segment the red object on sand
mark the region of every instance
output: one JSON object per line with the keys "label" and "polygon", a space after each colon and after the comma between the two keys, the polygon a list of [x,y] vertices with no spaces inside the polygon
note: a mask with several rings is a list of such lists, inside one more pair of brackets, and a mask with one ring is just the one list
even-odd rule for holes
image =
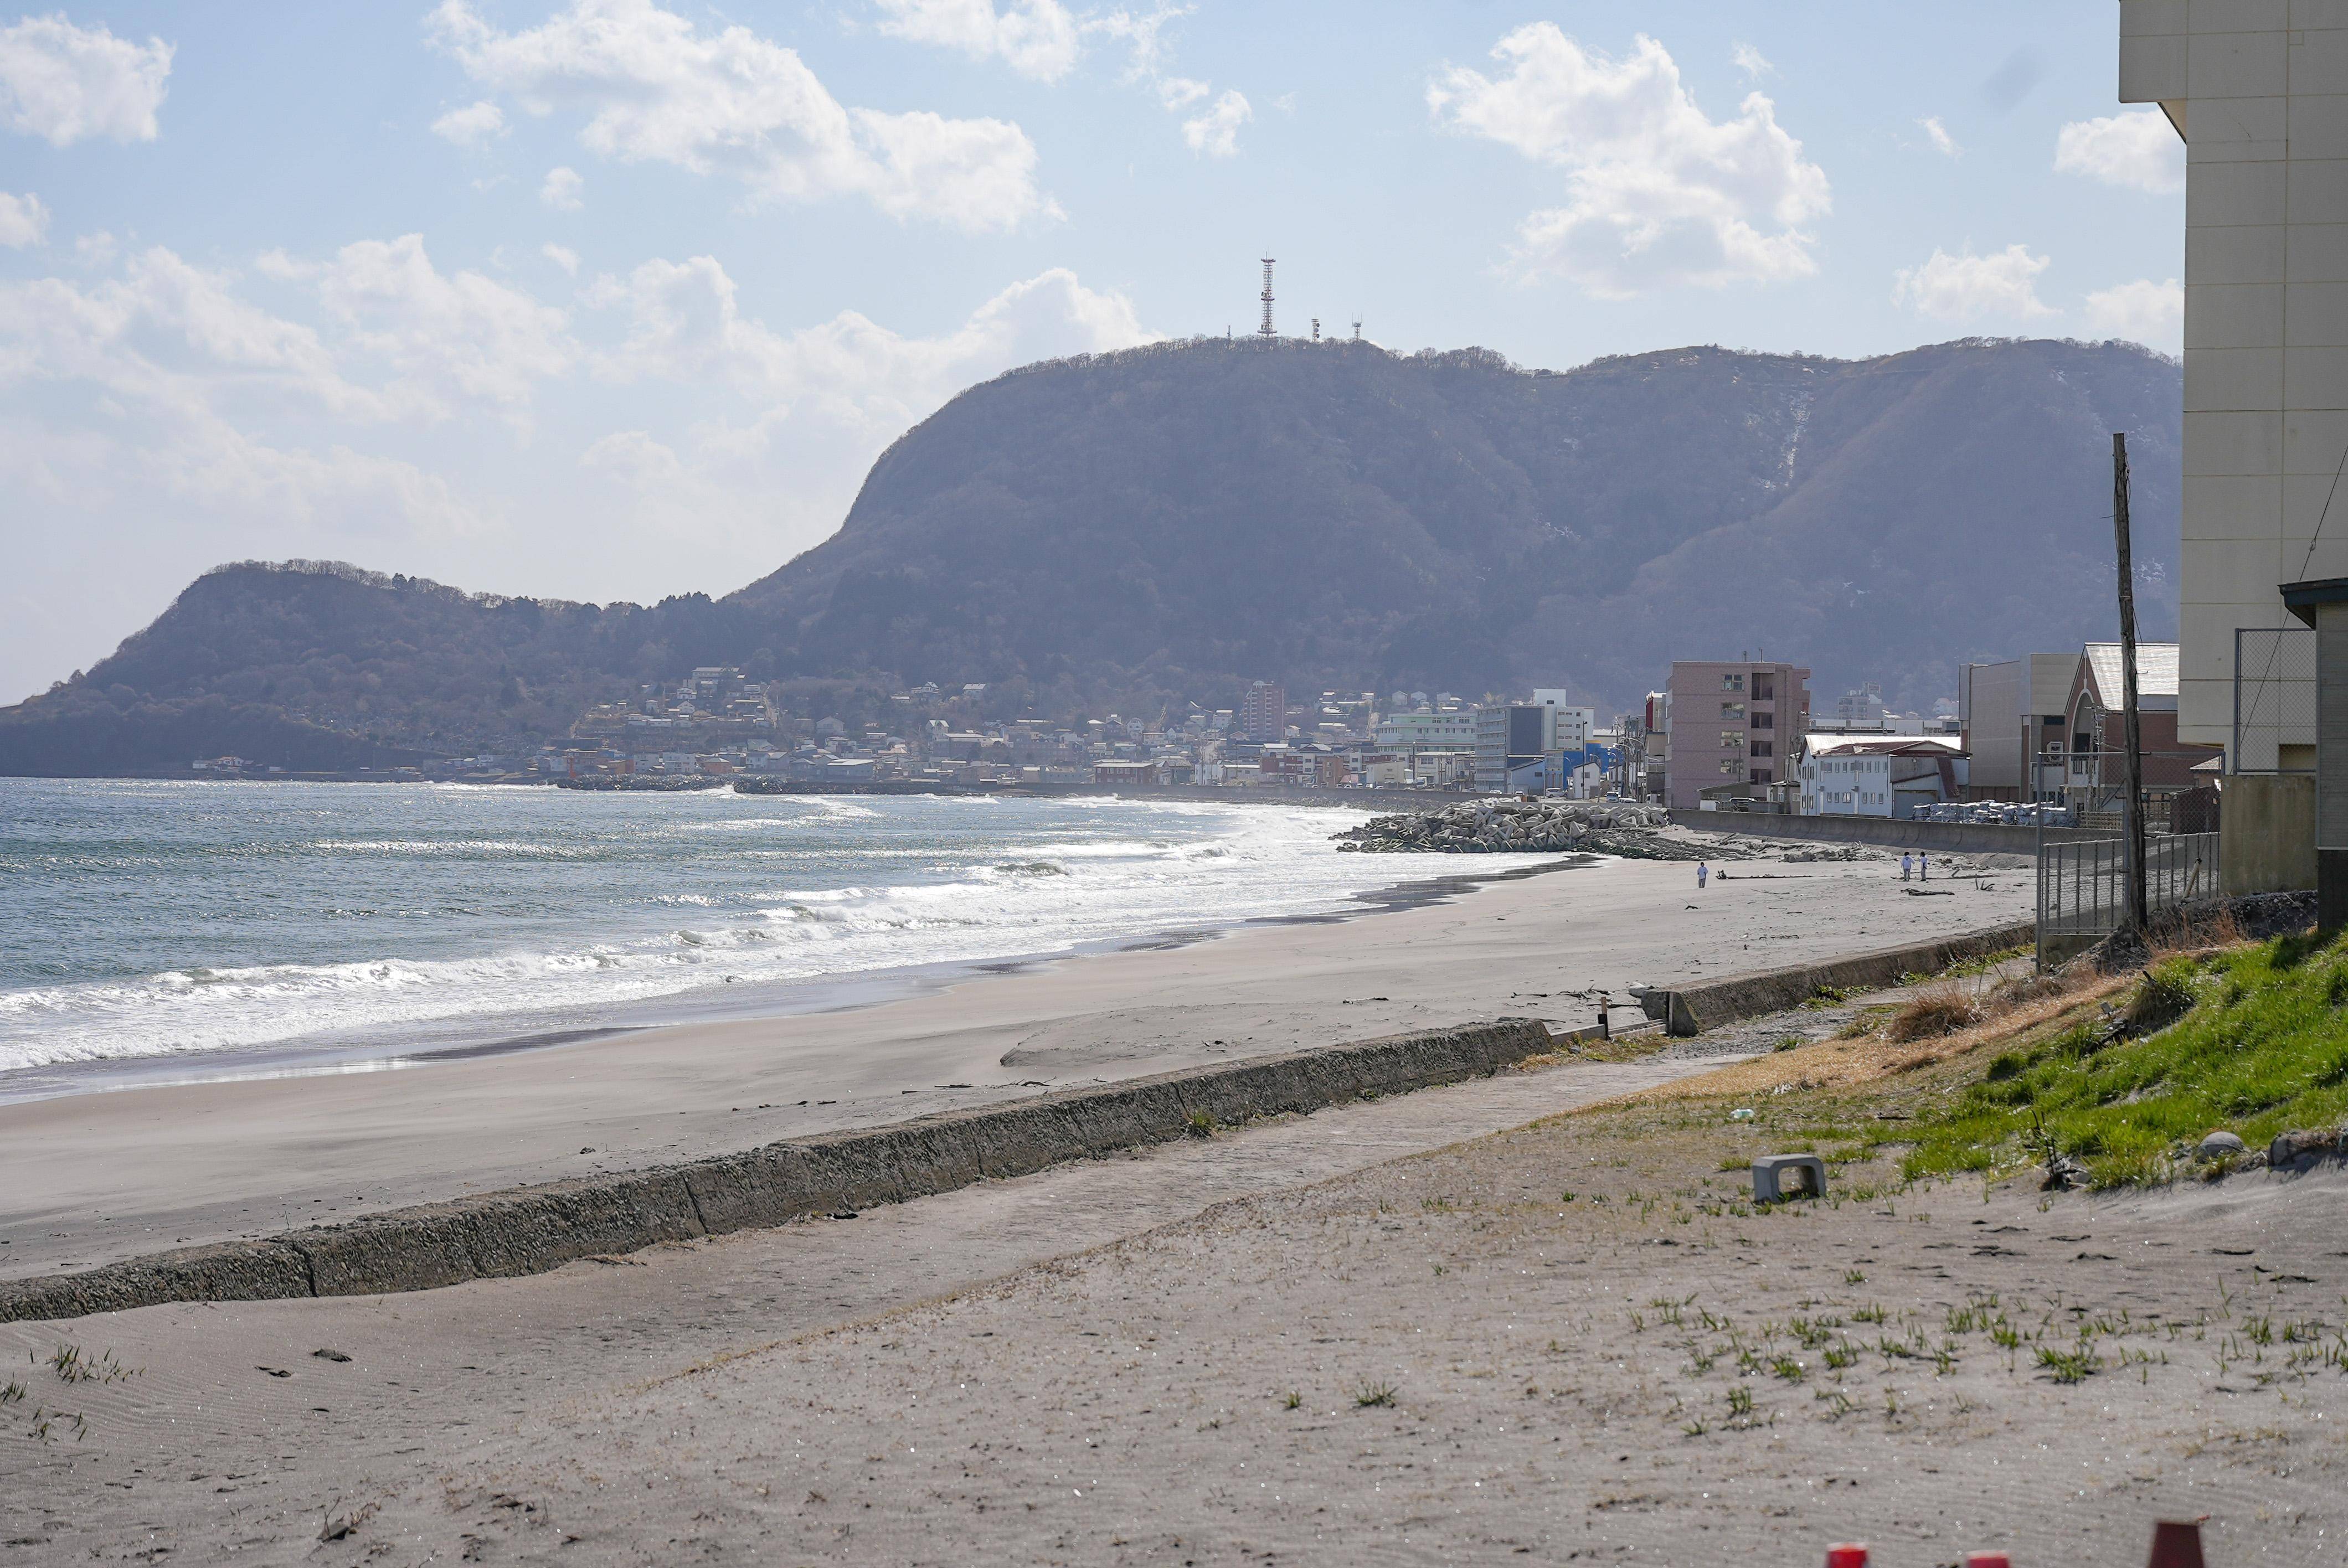
{"label": "red object on sand", "polygon": [[1846,1543],[1830,1546],[1828,1552],[1826,1568],[1869,1568],[1869,1552],[1865,1544]]}
{"label": "red object on sand", "polygon": [[1968,1553],[1965,1559],[1965,1568],[2012,1568],[2009,1554],[2002,1551]]}
{"label": "red object on sand", "polygon": [[2147,1568],[2206,1568],[2200,1542],[2199,1527],[2206,1515],[2190,1521],[2157,1521],[2156,1524]]}

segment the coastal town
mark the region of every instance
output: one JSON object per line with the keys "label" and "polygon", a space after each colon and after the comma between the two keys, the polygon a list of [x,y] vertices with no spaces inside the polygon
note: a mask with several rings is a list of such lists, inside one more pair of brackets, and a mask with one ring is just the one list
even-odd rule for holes
{"label": "coastal town", "polygon": [[[1930,712],[1888,707],[1876,682],[1844,691],[1829,706],[1812,693],[1808,668],[1756,658],[1677,661],[1637,710],[1608,713],[1559,688],[1518,694],[1290,690],[1256,681],[1231,706],[1082,718],[1001,717],[983,682],[890,691],[882,721],[853,724],[832,713],[793,711],[772,686],[729,666],[701,667],[682,682],[644,683],[633,699],[592,706],[563,738],[525,755],[475,754],[388,771],[393,776],[643,790],[736,787],[748,793],[822,790],[1260,790],[1506,794],[1650,802],[1678,811],[2077,825],[2116,814],[2124,704],[2120,644],[2095,641],[2072,651],[1963,664]],[[2178,734],[2178,652],[2176,643],[2139,643],[2137,679],[2145,792],[2159,821],[2185,826],[2209,810],[2220,747],[2181,743]],[[195,762],[198,775],[239,776],[266,772],[233,756]]]}

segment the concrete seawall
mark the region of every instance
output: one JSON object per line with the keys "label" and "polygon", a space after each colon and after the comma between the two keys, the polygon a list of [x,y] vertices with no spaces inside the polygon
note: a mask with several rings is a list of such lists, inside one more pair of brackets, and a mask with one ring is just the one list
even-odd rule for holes
{"label": "concrete seawall", "polygon": [[1366,1096],[1397,1093],[1484,1075],[1552,1048],[1549,1030],[1536,1020],[1506,1020],[1146,1078],[870,1129],[795,1140],[687,1163],[480,1194],[263,1238],[179,1249],[73,1274],[0,1281],[0,1321],[58,1319],[171,1302],[363,1295],[434,1288],[474,1279],[538,1273],[584,1257],[894,1202],[1184,1136],[1203,1118],[1218,1123],[1313,1110]]}
{"label": "concrete seawall", "polygon": [[[1668,814],[1673,825],[1691,829],[1757,837],[1982,854],[1993,853],[2034,855],[2038,829],[1999,824],[1934,824],[1856,816],[1804,816],[1766,813],[1735,813],[1674,809]],[[2094,829],[2048,827],[2044,834],[2048,843],[2113,838],[2112,833]]]}
{"label": "concrete seawall", "polygon": [[1689,987],[1651,992],[1642,1000],[1649,1015],[1662,1020],[1669,1033],[1683,1037],[1735,1021],[1797,1007],[1824,989],[1845,991],[1881,989],[1897,983],[1903,976],[1933,974],[1956,964],[2033,943],[2035,923],[2024,921],[1946,938],[1885,948],[1824,962],[1731,976]]}

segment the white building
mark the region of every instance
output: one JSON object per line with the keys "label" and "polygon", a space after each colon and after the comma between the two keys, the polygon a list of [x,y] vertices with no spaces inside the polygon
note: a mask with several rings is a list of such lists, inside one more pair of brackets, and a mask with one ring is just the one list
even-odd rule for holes
{"label": "white building", "polygon": [[1800,790],[1799,813],[1804,815],[1851,815],[1909,819],[1915,805],[1954,797],[1964,780],[1964,753],[1961,741],[1950,736],[1897,736],[1817,732],[1805,736],[1797,775]]}
{"label": "white building", "polygon": [[1553,751],[1580,749],[1589,744],[1597,723],[1595,708],[1569,703],[1567,692],[1552,689],[1534,689],[1531,702],[1549,711],[1545,749]]}
{"label": "white building", "polygon": [[1373,740],[1380,749],[1406,751],[1473,751],[1477,742],[1477,721],[1474,708],[1462,711],[1392,713],[1382,718],[1374,728]]}

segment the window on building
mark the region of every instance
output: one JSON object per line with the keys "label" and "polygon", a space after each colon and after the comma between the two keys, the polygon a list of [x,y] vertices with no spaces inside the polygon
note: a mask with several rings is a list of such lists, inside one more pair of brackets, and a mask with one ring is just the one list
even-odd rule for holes
{"label": "window on building", "polygon": [[1773,756],[1773,743],[1770,740],[1762,739],[1752,742],[1751,753],[1755,758]]}
{"label": "window on building", "polygon": [[1746,733],[1741,730],[1725,730],[1719,733],[1721,748],[1740,750],[1744,747],[1746,741]]}
{"label": "window on building", "polygon": [[1751,694],[1755,701],[1769,701],[1774,699],[1774,678],[1771,674],[1756,671],[1752,678]]}
{"label": "window on building", "polygon": [[1755,712],[1751,716],[1751,726],[1756,729],[1774,729],[1774,712]]}
{"label": "window on building", "polygon": [[1731,673],[1723,675],[1723,691],[1741,692],[1746,690],[1746,677],[1741,673]]}
{"label": "window on building", "polygon": [[1723,759],[1719,764],[1719,772],[1725,775],[1740,775],[1743,768],[1737,759]]}
{"label": "window on building", "polygon": [[1746,706],[1743,702],[1724,702],[1721,705],[1721,712],[1720,715],[1723,720],[1736,720],[1745,718],[1746,713]]}
{"label": "window on building", "polygon": [[1755,768],[1751,775],[1751,782],[1758,784],[1767,784],[1773,782],[1773,770],[1766,768]]}

